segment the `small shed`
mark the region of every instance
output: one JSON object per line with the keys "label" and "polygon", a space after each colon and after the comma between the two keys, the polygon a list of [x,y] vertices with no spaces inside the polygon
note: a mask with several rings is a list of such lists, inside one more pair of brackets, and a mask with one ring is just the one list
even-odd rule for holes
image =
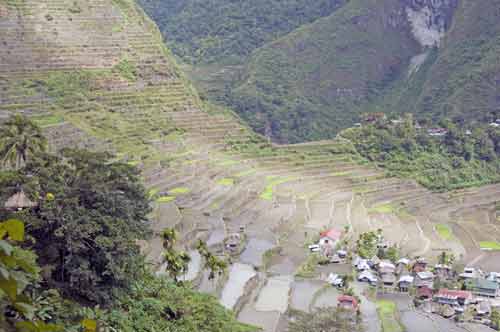
{"label": "small shed", "polygon": [[432,289],[433,287],[434,274],[432,272],[424,271],[425,272],[420,272],[416,274],[414,281],[417,288],[424,287],[428,287],[426,288]]}
{"label": "small shed", "polygon": [[320,237],[319,244],[321,246],[326,246],[335,247],[338,243],[342,235],[342,232],[336,229],[331,229],[320,233]]}
{"label": "small shed", "polygon": [[404,275],[400,277],[398,281],[398,287],[401,292],[408,292],[413,283],[414,279],[414,277],[409,275]]}
{"label": "small shed", "polygon": [[338,297],[338,307],[343,309],[357,311],[358,309],[358,302],[356,298],[352,296],[346,295],[342,295]]}
{"label": "small shed", "polygon": [[31,201],[24,192],[22,189],[20,192],[18,192],[9,198],[4,205],[5,209],[14,211],[19,210],[27,209],[36,207],[37,203]]}
{"label": "small shed", "polygon": [[382,273],[380,276],[380,278],[385,288],[386,287],[393,287],[396,281],[396,277],[394,273]]}

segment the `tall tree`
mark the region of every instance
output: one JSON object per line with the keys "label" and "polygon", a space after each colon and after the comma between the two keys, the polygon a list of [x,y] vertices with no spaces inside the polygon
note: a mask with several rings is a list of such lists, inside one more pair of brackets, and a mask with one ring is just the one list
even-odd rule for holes
{"label": "tall tree", "polygon": [[188,264],[191,259],[187,253],[183,251],[177,251],[174,247],[176,243],[178,235],[177,231],[171,228],[167,228],[162,232],[163,246],[165,250],[163,254],[163,261],[166,265],[166,269],[171,277],[177,282],[179,277],[187,272]]}
{"label": "tall tree", "polygon": [[38,208],[21,212],[30,233],[36,240],[34,247],[39,257],[40,264],[49,275],[47,279],[50,285],[61,290],[63,294],[79,300],[83,299],[95,303],[109,304],[114,298],[117,292],[127,290],[131,284],[131,280],[141,275],[143,259],[135,240],[147,238],[148,232],[148,215],[150,208],[145,189],[142,184],[137,169],[124,163],[111,161],[108,154],[76,150],[64,150],[61,157],[46,154],[42,154],[30,160],[20,172],[37,181],[36,192],[41,199]]}
{"label": "tall tree", "polygon": [[6,121],[0,129],[0,156],[3,166],[10,166],[18,169],[25,164],[29,157],[39,152],[46,150],[47,142],[40,127],[39,127],[32,121],[25,116],[19,114],[15,114]]}
{"label": "tall tree", "polygon": [[227,261],[219,258],[213,254],[209,251],[205,242],[200,239],[197,244],[196,248],[200,254],[204,259],[205,263],[204,267],[209,270],[209,279],[214,279],[216,274],[222,274],[226,270],[228,265]]}

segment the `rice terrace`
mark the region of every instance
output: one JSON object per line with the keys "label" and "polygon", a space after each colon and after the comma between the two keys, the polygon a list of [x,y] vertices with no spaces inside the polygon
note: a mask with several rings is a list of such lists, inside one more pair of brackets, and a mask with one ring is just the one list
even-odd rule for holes
{"label": "rice terrace", "polygon": [[[361,275],[354,262],[360,247],[360,239],[367,234],[377,234],[379,250],[397,249],[397,261],[406,257],[415,266],[425,261],[429,267],[441,264],[442,255],[454,258],[453,264],[457,269],[472,268],[476,271],[500,272],[500,182],[489,180],[448,190],[437,190],[410,176],[406,177],[371,159],[358,148],[350,130],[340,132],[335,138],[294,144],[278,144],[255,132],[235,114],[200,97],[166,47],[156,26],[133,0],[36,0],[10,1],[0,0],[0,41],[9,47],[0,47],[0,118],[4,121],[17,112],[26,115],[41,127],[53,153],[69,146],[111,152],[115,159],[138,168],[152,208],[150,215],[153,237],[138,244],[158,276],[165,275],[163,231],[171,228],[178,232],[177,246],[188,253],[191,259],[182,280],[197,291],[214,296],[223,307],[233,311],[238,321],[268,332],[286,332],[297,313],[305,314],[320,309],[343,305],[355,307],[367,332],[414,331],[487,331],[485,325],[463,322],[459,324],[434,314],[432,310],[417,310],[411,298],[419,290],[400,292],[398,287],[373,286],[356,278],[347,281],[355,301],[349,304],[340,287],[332,287],[334,276]],[[199,239],[204,242],[210,252],[230,260],[225,272],[213,278],[204,267],[205,261],[197,249]],[[334,254],[325,254],[324,250],[333,229],[340,234]],[[77,2],[78,10],[68,11]]]}

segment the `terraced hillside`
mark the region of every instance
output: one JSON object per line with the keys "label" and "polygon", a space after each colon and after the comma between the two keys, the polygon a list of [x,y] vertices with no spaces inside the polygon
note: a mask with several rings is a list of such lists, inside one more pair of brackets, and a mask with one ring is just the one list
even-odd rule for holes
{"label": "terraced hillside", "polygon": [[[91,0],[87,1],[51,0],[2,1],[0,5],[0,52],[0,110],[3,117],[15,112],[22,112],[36,119],[45,129],[54,148],[79,145],[95,149],[115,151],[116,155],[140,167],[153,201],[153,227],[157,232],[166,227],[176,227],[182,236],[185,249],[192,250],[196,239],[203,238],[213,250],[222,250],[224,239],[233,233],[243,233],[242,252],[232,258],[233,263],[228,275],[211,282],[201,268],[201,259],[193,250],[189,271],[185,277],[201,290],[218,296],[222,304],[236,311],[240,320],[262,326],[268,331],[281,331],[285,311],[290,307],[305,311],[333,299],[310,295],[321,290],[322,283],[312,285],[297,275],[307,276],[308,253],[305,247],[322,228],[333,227],[348,230],[348,237],[353,240],[361,232],[382,228],[388,241],[399,245],[404,254],[434,258],[444,249],[450,249],[466,263],[498,269],[498,252],[479,250],[500,241],[500,234],[495,203],[500,200],[500,185],[494,185],[477,189],[443,194],[431,193],[413,182],[389,177],[360,158],[349,141],[337,140],[282,146],[273,145],[254,134],[229,114],[215,110],[207,111],[173,62],[156,29],[132,1]],[[143,247],[153,262],[160,263],[161,239],[155,238]]]}

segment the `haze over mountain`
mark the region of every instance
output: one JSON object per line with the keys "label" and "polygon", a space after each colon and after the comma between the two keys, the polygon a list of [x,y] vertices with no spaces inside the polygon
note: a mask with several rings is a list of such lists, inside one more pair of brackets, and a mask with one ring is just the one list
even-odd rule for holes
{"label": "haze over mountain", "polygon": [[321,1],[310,4],[300,1],[235,2],[228,0],[213,0],[208,3],[192,0],[184,1],[181,5],[175,1],[141,0],[142,5],[159,25],[174,53],[191,66],[185,67],[195,82],[211,99],[232,107],[257,131],[284,143],[334,137],[340,130],[357,122],[361,113],[379,111],[398,114],[411,111],[419,118],[438,119],[444,117],[483,120],[497,117],[500,107],[500,25],[499,0],[477,1],[445,0]]}

